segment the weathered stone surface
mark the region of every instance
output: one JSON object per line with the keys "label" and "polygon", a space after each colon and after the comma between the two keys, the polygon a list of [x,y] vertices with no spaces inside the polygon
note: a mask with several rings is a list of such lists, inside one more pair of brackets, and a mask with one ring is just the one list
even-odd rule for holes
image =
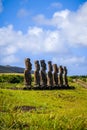
{"label": "weathered stone surface", "polygon": [[36,86],[40,86],[40,72],[39,74],[40,68],[39,61],[38,60],[34,62],[36,70],[34,72],[34,82]]}
{"label": "weathered stone surface", "polygon": [[68,82],[67,75],[67,70],[66,66],[64,66],[63,73],[64,85],[67,86],[68,86]]}
{"label": "weathered stone surface", "polygon": [[25,86],[30,87],[31,85],[32,78],[31,75],[32,65],[29,58],[26,58],[25,61],[25,67],[26,67],[24,71],[24,82]]}
{"label": "weathered stone surface", "polygon": [[31,71],[32,69],[32,65],[29,58],[26,58],[25,61],[25,66],[26,70],[27,70]]}
{"label": "weathered stone surface", "polygon": [[52,62],[50,61],[48,61],[48,70],[49,68],[47,75],[47,85],[50,87],[54,86],[53,85],[53,79],[52,70],[53,72]]}
{"label": "weathered stone surface", "polygon": [[63,67],[61,66],[59,66],[59,86],[63,86]]}
{"label": "weathered stone surface", "polygon": [[47,70],[45,60],[40,60],[41,67],[40,76],[40,83],[42,87],[46,87],[47,85],[47,81],[46,68]]}
{"label": "weathered stone surface", "polygon": [[58,86],[58,69],[57,64],[53,64],[53,71],[54,69],[53,76],[53,84],[54,86]]}
{"label": "weathered stone surface", "polygon": [[[51,86],[55,86],[52,88],[54,89],[59,87],[56,86],[62,86],[58,88],[60,88],[65,87],[63,86],[68,86],[67,70],[66,66],[62,67],[62,66],[57,67],[57,64],[53,64],[53,66],[51,61],[48,61],[48,71],[46,75],[46,68],[47,70],[45,60],[41,60],[39,65],[39,61],[37,60],[33,63],[35,64],[34,79],[34,83],[36,87],[33,88],[38,89],[36,88],[41,89],[39,88],[48,89],[53,87]],[[26,87],[24,88],[29,89],[29,88],[31,89],[32,76],[31,75],[32,65],[29,58],[27,58],[25,59],[25,63],[24,78],[24,83]],[[41,66],[41,71],[40,68],[40,64]],[[53,74],[52,72],[53,70]]]}

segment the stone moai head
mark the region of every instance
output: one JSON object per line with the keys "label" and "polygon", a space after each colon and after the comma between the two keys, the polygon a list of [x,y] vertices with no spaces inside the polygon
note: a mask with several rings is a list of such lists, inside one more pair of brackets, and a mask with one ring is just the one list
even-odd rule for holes
{"label": "stone moai head", "polygon": [[50,61],[48,61],[48,65],[49,71],[53,72],[51,71],[53,71],[52,62]]}
{"label": "stone moai head", "polygon": [[62,73],[63,73],[63,68],[61,64],[59,67],[59,72]]}
{"label": "stone moai head", "polygon": [[40,65],[38,60],[37,60],[34,62],[36,70],[39,71],[40,69]]}
{"label": "stone moai head", "polygon": [[64,70],[66,70],[66,66],[64,66]]}
{"label": "stone moai head", "polygon": [[53,68],[54,72],[58,73],[58,69],[57,64],[53,64]]}
{"label": "stone moai head", "polygon": [[63,69],[65,73],[67,73],[67,69],[65,65]]}
{"label": "stone moai head", "polygon": [[32,65],[29,58],[26,58],[25,61],[25,65],[27,70],[31,70],[32,69]]}
{"label": "stone moai head", "polygon": [[46,71],[47,67],[46,69],[46,65],[45,60],[40,60],[40,65],[41,63],[42,70]]}

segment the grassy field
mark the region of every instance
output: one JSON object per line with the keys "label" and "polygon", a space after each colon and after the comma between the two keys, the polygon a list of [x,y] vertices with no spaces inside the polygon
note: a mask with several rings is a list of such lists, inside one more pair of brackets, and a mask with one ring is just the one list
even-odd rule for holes
{"label": "grassy field", "polygon": [[[68,84],[75,87],[75,89],[65,90],[20,90],[16,90],[8,89],[8,88],[16,86],[16,87],[23,87],[23,83],[15,83],[17,84],[9,83],[1,83],[0,90],[0,130],[87,130],[87,89],[83,88],[79,85],[75,83],[71,82]],[[2,86],[3,84],[3,88]]]}

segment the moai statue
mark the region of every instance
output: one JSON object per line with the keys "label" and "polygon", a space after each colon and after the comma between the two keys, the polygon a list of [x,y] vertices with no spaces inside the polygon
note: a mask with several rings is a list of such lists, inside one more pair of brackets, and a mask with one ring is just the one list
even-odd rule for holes
{"label": "moai statue", "polygon": [[29,58],[26,58],[25,61],[25,67],[26,67],[24,71],[24,82],[26,87],[31,87],[31,83],[32,79],[31,75],[32,65]]}
{"label": "moai statue", "polygon": [[53,64],[53,71],[54,69],[53,76],[53,82],[54,86],[58,86],[58,69],[57,64]]}
{"label": "moai statue", "polygon": [[63,73],[64,85],[67,86],[68,86],[68,82],[67,75],[67,70],[66,66],[64,66]]}
{"label": "moai statue", "polygon": [[47,75],[47,84],[50,89],[53,85],[53,77],[52,70],[53,72],[52,62],[50,61],[48,61],[48,70],[49,68]]}
{"label": "moai statue", "polygon": [[40,75],[40,82],[42,89],[44,86],[44,89],[47,85],[47,81],[46,68],[47,70],[45,60],[41,60],[40,62],[41,66],[42,70],[41,68]]}
{"label": "moai statue", "polygon": [[35,64],[36,71],[35,69],[34,74],[34,82],[36,86],[40,86],[40,72],[39,74],[40,68],[39,61],[38,60],[34,62]]}
{"label": "moai statue", "polygon": [[59,66],[59,86],[61,86],[62,88],[63,84],[63,67],[61,66]]}

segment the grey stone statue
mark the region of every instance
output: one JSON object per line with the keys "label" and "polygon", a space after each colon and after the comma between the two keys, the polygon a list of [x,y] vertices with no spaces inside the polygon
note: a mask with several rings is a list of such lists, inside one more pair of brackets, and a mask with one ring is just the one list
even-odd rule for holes
{"label": "grey stone statue", "polygon": [[47,85],[47,81],[46,68],[47,70],[45,60],[40,60],[41,67],[40,76],[40,81],[41,87],[46,87]]}
{"label": "grey stone statue", "polygon": [[40,72],[39,74],[40,68],[39,61],[37,60],[34,62],[36,70],[34,72],[34,80],[35,86],[40,86]]}
{"label": "grey stone statue", "polygon": [[32,65],[29,58],[26,58],[25,61],[25,67],[26,67],[24,71],[24,83],[26,87],[31,87],[31,83],[32,79],[31,75]]}
{"label": "grey stone statue", "polygon": [[61,66],[59,66],[59,86],[61,86],[62,88],[63,84],[63,67]]}
{"label": "grey stone statue", "polygon": [[52,70],[53,72],[52,62],[50,61],[48,61],[48,70],[49,68],[47,75],[47,83],[48,87],[52,87],[53,85],[53,77]]}
{"label": "grey stone statue", "polygon": [[66,66],[64,66],[63,73],[64,85],[67,86],[68,86],[68,82],[67,75],[67,70]]}
{"label": "grey stone statue", "polygon": [[54,69],[53,76],[53,82],[54,86],[58,86],[58,69],[57,64],[53,64],[53,71]]}

